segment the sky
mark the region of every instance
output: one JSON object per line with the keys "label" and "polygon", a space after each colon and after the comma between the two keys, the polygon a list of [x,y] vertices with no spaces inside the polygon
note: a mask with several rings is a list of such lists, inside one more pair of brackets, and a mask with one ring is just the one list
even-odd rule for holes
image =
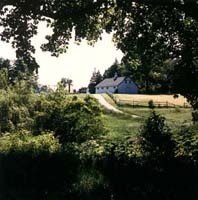
{"label": "sky", "polygon": [[[116,58],[119,62],[123,55],[121,51],[117,50],[112,41],[112,35],[105,33],[102,36],[102,40],[98,41],[93,47],[88,45],[86,41],[84,41],[79,45],[75,44],[73,38],[70,42],[69,48],[67,53],[61,55],[57,58],[51,56],[49,52],[44,52],[40,49],[40,45],[45,42],[45,35],[50,34],[51,30],[45,26],[42,22],[39,26],[38,36],[37,34],[32,40],[33,44],[36,48],[35,58],[40,66],[39,71],[39,83],[43,85],[51,85],[52,87],[57,84],[57,82],[61,80],[62,77],[69,78],[73,80],[73,89],[78,89],[82,87],[87,87],[89,83],[90,79],[95,68],[103,74],[106,69],[111,66]],[[11,46],[11,45],[0,41],[0,57],[11,60],[15,59],[15,50]]]}

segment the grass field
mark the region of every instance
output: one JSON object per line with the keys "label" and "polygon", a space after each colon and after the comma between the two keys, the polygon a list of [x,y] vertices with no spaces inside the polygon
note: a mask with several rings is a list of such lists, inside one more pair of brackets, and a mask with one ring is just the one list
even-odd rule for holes
{"label": "grass field", "polygon": [[187,101],[183,96],[179,95],[179,97],[178,98],[174,98],[173,95],[150,95],[128,94],[114,94],[115,99],[122,104],[129,104],[138,105],[147,106],[149,101],[152,100],[157,106],[158,104],[164,106],[168,105],[169,107],[180,106],[184,106],[184,107],[188,106],[188,107],[190,106]]}
{"label": "grass field", "polygon": [[[141,129],[145,121],[149,116],[151,111],[148,107],[148,101],[152,99],[154,101],[168,101],[175,104],[180,105],[187,103],[185,98],[181,96],[175,100],[172,95],[131,95],[115,94],[116,98],[118,98],[122,100],[133,101],[133,99],[144,102],[147,101],[146,105],[147,107],[135,107],[128,105],[122,105],[118,106],[108,94],[102,94],[105,100],[112,105],[125,113],[126,114],[120,114],[109,111],[103,108],[103,120],[107,129],[107,133],[106,137],[112,139],[119,138],[125,136],[135,136]],[[191,108],[181,108],[177,107],[173,108],[160,108],[156,107],[155,110],[157,113],[165,117],[168,125],[172,130],[178,129],[183,124],[190,124],[192,118],[191,114],[192,110]],[[78,93],[77,97],[82,98],[86,96],[86,94],[79,95]],[[136,115],[140,117],[134,118],[130,115]]]}
{"label": "grass field", "polygon": [[118,138],[125,136],[135,136],[140,129],[141,125],[142,124],[144,120],[142,118],[142,120],[135,118],[130,117],[132,116],[126,115],[110,112],[105,112],[104,116],[103,117],[104,122],[107,129],[107,133],[106,137],[113,139]]}
{"label": "grass field", "polygon": [[[148,101],[152,99],[154,101],[168,101],[177,105],[182,105],[185,103],[187,103],[185,98],[181,96],[175,100],[172,95],[131,95],[115,94],[116,98],[118,98],[122,100],[133,101],[133,99],[144,102],[147,101],[146,107],[134,107],[126,104],[118,106],[107,94],[101,95],[112,105],[116,107],[126,114],[118,114],[107,111],[104,112],[104,119],[106,127],[109,131],[107,137],[115,138],[120,137],[127,136],[131,135],[131,136],[135,135],[139,132],[145,121],[149,116],[151,111],[148,107]],[[155,112],[165,117],[167,123],[169,127],[173,130],[180,128],[182,124],[192,124],[192,118],[191,114],[192,110],[191,108],[182,108],[178,107],[172,108],[160,108],[156,107]],[[136,115],[140,118],[134,118],[130,115]]]}
{"label": "grass field", "polygon": [[[120,137],[127,136],[131,135],[131,136],[135,135],[139,132],[148,116],[150,115],[151,110],[148,108],[135,108],[127,106],[122,106],[118,108],[126,113],[127,114],[118,114],[110,112],[105,111],[104,116],[105,125],[108,129],[108,133],[107,137],[115,138]],[[181,127],[182,123],[188,125],[192,123],[191,118],[192,120],[191,114],[192,110],[189,108],[156,108],[155,111],[166,118],[166,122],[167,124],[173,131]],[[132,115],[137,115],[140,117],[138,118],[134,118],[130,116]]]}

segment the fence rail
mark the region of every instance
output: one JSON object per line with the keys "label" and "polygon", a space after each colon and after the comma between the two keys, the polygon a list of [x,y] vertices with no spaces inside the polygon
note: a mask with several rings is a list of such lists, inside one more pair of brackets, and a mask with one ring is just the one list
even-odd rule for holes
{"label": "fence rail", "polygon": [[[149,101],[139,101],[135,100],[137,101],[133,100],[131,101],[127,100],[124,100],[116,99],[116,103],[119,105],[131,105],[135,107],[138,106],[148,106]],[[186,103],[182,104],[184,105],[178,105],[173,103],[167,102],[169,101],[163,102],[153,101],[153,105],[156,107],[162,107],[173,108],[177,107],[190,108],[190,105]]]}
{"label": "fence rail", "polygon": [[[141,106],[144,107],[148,107],[149,101],[145,101],[129,100],[121,100],[113,95],[114,94],[108,93],[107,93],[114,101],[116,104],[121,105],[129,105],[135,107]],[[156,107],[160,107],[173,108],[177,107],[186,108],[191,108],[191,106],[189,104],[184,102],[184,103],[179,105],[177,104],[171,103],[167,101],[161,102],[163,101],[153,101],[153,105]]]}

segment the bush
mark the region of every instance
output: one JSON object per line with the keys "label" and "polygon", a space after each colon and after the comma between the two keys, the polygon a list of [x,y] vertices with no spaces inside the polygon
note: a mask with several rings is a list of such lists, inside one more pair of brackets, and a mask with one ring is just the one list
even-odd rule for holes
{"label": "bush", "polygon": [[155,107],[153,100],[151,100],[148,102],[148,106],[150,109],[154,109]]}
{"label": "bush", "polygon": [[35,130],[39,132],[45,130],[54,131],[56,136],[60,139],[61,143],[76,142],[80,143],[90,139],[96,138],[104,132],[104,128],[103,123],[101,119],[101,110],[96,100],[88,96],[84,99],[75,99],[77,98],[69,99],[62,99],[57,102],[55,99],[45,100],[40,102],[38,107],[41,107],[37,111],[35,117]]}
{"label": "bush", "polygon": [[42,135],[34,136],[29,132],[27,131],[20,131],[20,132],[13,134],[6,134],[1,137],[0,138],[0,153],[4,153],[8,154],[9,153],[13,153],[18,152],[16,153],[22,152],[20,153],[26,152],[30,152],[31,154],[36,156],[37,154],[44,153],[49,154],[57,152],[61,149],[61,145],[60,145],[58,140],[54,137],[53,133],[43,133]]}
{"label": "bush", "polygon": [[140,140],[141,150],[144,156],[157,160],[160,159],[165,159],[172,158],[174,155],[175,147],[175,143],[171,136],[171,134],[170,130],[166,124],[165,123],[165,118],[157,114],[153,111],[152,111],[150,116],[146,121],[144,126],[141,132],[140,133]]}
{"label": "bush", "polygon": [[11,87],[6,90],[0,90],[0,133],[13,132],[24,129],[29,130],[33,129],[32,128],[33,120],[33,110],[34,104],[36,97],[36,95],[32,93],[30,86],[26,85],[26,83],[24,82],[20,82],[14,86]]}
{"label": "bush", "polygon": [[35,200],[50,199],[54,200],[58,198],[59,200],[71,198],[71,192],[73,185],[76,181],[78,172],[79,164],[78,158],[70,147],[64,150],[63,150],[57,140],[51,133],[37,136],[33,136],[29,133],[25,132],[21,132],[17,134],[10,134],[0,137],[0,200],[9,200],[13,199],[20,200]]}
{"label": "bush", "polygon": [[0,90],[0,133],[6,134],[6,132],[13,133],[17,132],[21,130],[26,130],[30,131],[34,133],[34,135],[39,135],[43,132],[50,131],[54,132],[56,137],[58,137],[62,143],[71,142],[76,142],[80,143],[88,139],[96,137],[100,135],[104,132],[104,127],[101,118],[101,109],[96,100],[88,96],[83,99],[78,99],[77,97],[69,98],[63,89],[64,88],[58,87],[57,91],[43,94],[37,94],[33,93],[29,84],[22,81],[17,83],[13,86],[6,89],[8,90]]}
{"label": "bush", "polygon": [[195,161],[198,162],[198,131],[197,129],[193,129],[193,127],[190,127],[182,126],[181,130],[179,130],[176,136],[177,145],[177,149],[176,154],[178,157],[184,157],[195,162]]}
{"label": "bush", "polygon": [[198,122],[198,111],[194,111],[193,113],[192,111],[192,120],[194,124]]}

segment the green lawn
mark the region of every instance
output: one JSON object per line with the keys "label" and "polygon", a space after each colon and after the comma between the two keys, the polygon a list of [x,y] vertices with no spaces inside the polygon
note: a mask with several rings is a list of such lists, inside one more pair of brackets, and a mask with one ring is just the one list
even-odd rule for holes
{"label": "green lawn", "polygon": [[[180,123],[180,124],[183,123],[190,122],[192,118],[191,114],[192,110],[193,109],[187,108],[155,108],[154,110],[161,115],[163,115],[169,122]],[[146,118],[149,116],[150,110],[149,108],[141,107],[134,108],[130,106],[120,106],[119,109],[126,113],[138,115],[144,118]]]}
{"label": "green lawn", "polygon": [[[122,106],[117,108],[128,114],[122,115],[124,114],[117,114],[110,112],[108,114],[107,110],[104,115],[104,119],[105,123],[106,126],[109,131],[108,132],[107,137],[113,137],[113,138],[126,136],[127,135],[136,135],[149,115],[151,111],[149,108],[135,108],[128,106]],[[174,131],[174,130],[179,128],[183,124],[190,124],[191,122],[191,112],[192,110],[188,108],[156,108],[155,111],[166,118],[167,123],[170,128]],[[138,118],[134,118],[129,115],[137,115],[140,117]]]}
{"label": "green lawn", "polygon": [[114,138],[126,136],[131,135],[131,136],[133,135],[135,136],[138,131],[139,131],[141,123],[142,124],[144,120],[145,119],[140,119],[130,117],[132,116],[127,115],[112,113],[106,114],[108,113],[104,114],[104,119],[105,125],[108,131],[107,133],[107,137]]}
{"label": "green lawn", "polygon": [[[113,138],[117,138],[125,136],[135,136],[140,130],[145,121],[148,117],[151,111],[152,110],[147,107],[135,107],[127,105],[117,106],[113,100],[106,94],[102,94],[102,95],[105,99],[107,101],[112,105],[123,111],[126,114],[121,114],[115,113],[111,111],[107,111],[104,107],[103,110],[103,119],[106,127],[108,131],[106,137]],[[191,123],[192,116],[191,115],[192,109],[190,108],[181,108],[175,107],[177,108],[155,108],[155,111],[166,118],[167,123],[169,127],[173,130],[178,129],[183,124],[187,124]],[[86,96],[85,94],[81,95],[76,95],[80,98],[82,98]],[[138,118],[134,118],[130,115],[136,115],[140,117]]]}

